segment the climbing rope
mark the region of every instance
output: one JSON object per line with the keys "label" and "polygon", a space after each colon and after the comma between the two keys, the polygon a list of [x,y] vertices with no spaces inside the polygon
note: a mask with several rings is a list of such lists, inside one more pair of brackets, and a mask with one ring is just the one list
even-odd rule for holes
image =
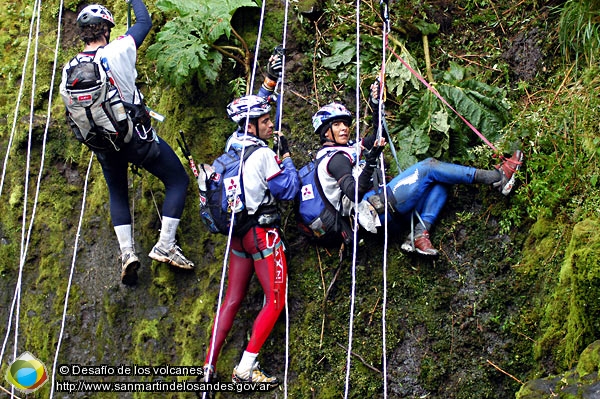
{"label": "climbing rope", "polygon": [[[282,64],[280,81],[281,81],[280,93],[278,101],[277,117],[278,125],[278,131],[281,131],[283,109],[285,73],[285,52],[287,41],[288,15],[289,11],[289,0],[286,0],[285,5],[284,27],[282,37],[283,54],[281,55],[282,59]],[[289,339],[290,325],[289,320],[288,297],[289,284],[288,283],[288,277],[286,274],[285,305],[286,332],[285,339],[285,358],[284,381],[284,398],[288,398],[288,381],[289,359]]]}
{"label": "climbing rope", "polygon": [[32,14],[29,31],[27,50],[24,59],[25,59],[21,75],[23,78],[21,82],[14,113],[12,126],[3,166],[2,175],[0,182],[0,198],[2,193],[3,189],[7,166],[11,148],[14,137],[19,112],[20,104],[27,79],[25,79],[31,47],[33,33],[33,29],[36,19],[35,8],[39,2],[35,2],[34,5],[34,11]]}
{"label": "climbing rope", "polygon": [[[349,322],[348,343],[346,365],[346,374],[345,381],[344,398],[348,399],[352,348],[354,312],[355,304],[356,280],[357,247],[358,233],[358,200],[359,196],[358,191],[358,185],[356,182],[354,197],[354,218],[352,258],[351,277],[351,293]],[[356,96],[355,100],[356,106],[356,121],[360,120],[360,28],[360,0],[356,0],[356,90]],[[356,143],[357,151],[360,151],[360,124],[356,122]]]}
{"label": "climbing rope", "polygon": [[[83,222],[83,218],[85,209],[85,203],[87,195],[88,184],[91,168],[93,163],[94,153],[92,152],[89,161],[84,186],[83,195],[79,220],[74,245],[73,254],[64,302],[63,311],[61,321],[61,326],[54,358],[52,370],[52,380],[51,390],[49,398],[52,399],[54,394],[56,370],[59,355],[65,329],[67,314],[69,299],[75,267],[80,234]],[[60,23],[60,16],[59,18],[59,25]]]}
{"label": "climbing rope", "polygon": [[[11,307],[6,336],[0,354],[0,359],[2,359],[5,351],[12,325],[12,317],[15,315],[13,360],[17,357],[18,339],[20,312],[21,289],[24,264],[27,256],[27,252],[34,220],[35,212],[43,168],[43,155],[42,158],[36,191],[35,201],[29,227],[27,229],[27,213],[31,151],[31,146],[33,131],[33,117],[36,82],[37,60],[39,44],[40,18],[41,0],[34,2],[28,47],[25,63],[26,66],[33,35],[33,24],[37,20],[36,28],[34,54],[34,62],[31,95],[29,127],[27,152],[25,174],[22,225],[20,253],[19,268],[17,282]],[[19,101],[20,99],[22,93],[19,93]],[[18,105],[16,111],[16,115],[18,112]],[[25,74],[22,81],[25,81]]]}
{"label": "climbing rope", "polygon": [[[220,313],[224,292],[225,283],[231,245],[231,241],[233,232],[235,212],[232,212],[225,251],[223,260],[216,314],[214,324],[208,359],[208,363],[211,364],[214,357],[214,349],[217,333],[219,326]],[[254,55],[254,59],[249,88],[247,94],[253,93],[254,81],[256,74],[258,57],[264,22],[266,3],[264,0],[262,3],[256,46]],[[248,111],[246,118],[244,134],[243,138],[247,139],[247,129],[250,114]],[[239,181],[243,165],[240,161],[237,177]],[[240,159],[244,160],[245,146],[243,146],[240,155]],[[207,398],[208,393],[204,392],[202,396],[203,399]],[[205,382],[208,382],[209,375],[204,375]]]}
{"label": "climbing rope", "polygon": [[[425,85],[427,89],[431,91],[438,99],[458,116],[469,128],[481,138],[483,142],[496,152],[498,152],[498,150],[482,133],[463,116],[454,108],[452,107],[444,97],[440,95],[438,91],[430,84],[417,72],[400,56],[399,56],[389,44],[387,44],[387,47],[390,51],[412,74],[420,81]],[[504,159],[504,156],[500,156],[501,159]]]}
{"label": "climbing rope", "polygon": [[[382,269],[383,287],[382,316],[382,346],[383,368],[383,393],[384,399],[387,399],[387,363],[386,324],[387,294],[387,260],[389,236],[388,223],[389,212],[388,203],[388,192],[386,188],[385,173],[382,173],[382,184],[384,196],[384,243]],[[382,37],[382,57],[381,76],[379,88],[379,100],[378,104],[379,110],[378,138],[381,137],[383,128],[385,128],[389,137],[389,131],[385,125],[384,102],[386,67],[386,47],[390,28],[389,9],[388,0],[381,0],[380,5],[382,18],[384,23]],[[390,146],[399,172],[400,167],[393,142],[390,137]],[[379,160],[380,164],[379,168],[382,172],[385,171],[385,164],[383,155],[382,153]]]}

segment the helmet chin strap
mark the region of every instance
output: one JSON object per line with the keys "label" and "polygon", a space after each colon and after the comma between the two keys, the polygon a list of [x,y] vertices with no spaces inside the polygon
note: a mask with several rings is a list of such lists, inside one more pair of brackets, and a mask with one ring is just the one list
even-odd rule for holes
{"label": "helmet chin strap", "polygon": [[249,119],[247,125],[248,126],[252,125],[254,128],[254,133],[249,132],[247,128],[246,130],[246,125],[245,121],[240,125],[241,129],[245,129],[247,134],[253,135],[254,136],[259,137],[258,132],[258,118],[251,118],[253,119]]}
{"label": "helmet chin strap", "polygon": [[[323,130],[322,139],[322,143],[324,144],[328,143],[337,144],[340,144],[335,141],[335,137],[333,133],[332,126],[333,122],[329,122],[325,129]],[[331,131],[331,135],[332,139],[329,139],[327,136],[327,132],[330,131]]]}

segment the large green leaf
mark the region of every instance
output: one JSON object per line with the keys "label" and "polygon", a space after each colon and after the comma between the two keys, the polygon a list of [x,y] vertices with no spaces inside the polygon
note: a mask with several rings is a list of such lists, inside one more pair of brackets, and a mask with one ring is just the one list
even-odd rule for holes
{"label": "large green leaf", "polygon": [[420,128],[410,125],[394,133],[393,134],[394,143],[397,149],[398,160],[401,168],[405,169],[418,161],[417,155],[422,155],[427,153],[430,145],[429,135]]}
{"label": "large green leaf", "polygon": [[338,66],[347,64],[352,61],[355,57],[356,52],[356,48],[354,44],[349,42],[343,41],[333,41],[331,48],[331,56],[323,58],[322,62],[322,66],[329,69],[336,69]]}
{"label": "large green leaf", "polygon": [[168,12],[176,12],[181,16],[197,13],[203,13],[207,16],[216,15],[217,18],[229,15],[230,17],[239,7],[257,7],[257,2],[253,0],[224,0],[216,2],[211,0],[157,0],[157,7],[163,11]]}
{"label": "large green leaf", "polygon": [[[483,95],[482,93],[456,86],[444,85],[438,85],[438,92],[452,105],[455,110],[459,113],[485,136],[491,141],[497,140],[501,130],[507,122],[507,117],[503,111],[495,107],[490,107],[490,105],[495,106],[496,104],[493,100]],[[468,126],[464,123],[465,131],[470,131]]]}
{"label": "large green leaf", "polygon": [[[406,90],[417,90],[421,87],[418,79],[400,60],[395,59],[386,64],[386,85],[388,90],[397,96],[403,95],[405,91],[405,83],[411,83],[412,87]],[[403,46],[399,55],[399,56],[418,73],[417,62]]]}
{"label": "large green leaf", "polygon": [[219,75],[222,65],[223,57],[213,46],[216,41],[222,38],[229,39],[231,35],[231,17],[236,10],[241,7],[257,7],[257,3],[253,0],[228,0],[217,2],[206,0],[159,0],[157,5],[162,11],[177,12],[180,16],[166,23],[162,29],[157,35],[156,42],[149,47],[147,53],[149,57],[156,60],[158,72],[169,82],[176,85],[182,85],[197,75],[199,83],[204,86],[207,82],[213,82]]}
{"label": "large green leaf", "polygon": [[[405,127],[401,132],[403,137],[396,139],[406,147],[403,151],[409,150],[414,155],[426,155],[435,157],[452,158],[464,155],[468,146],[479,139],[463,120],[422,84],[418,91],[410,91],[399,84],[395,87],[398,92],[408,92],[400,108],[399,118],[403,121]],[[510,107],[502,90],[469,78],[467,71],[459,65],[452,63],[449,69],[442,74],[442,81],[433,86],[455,111],[470,123],[489,140],[493,142],[499,139],[502,130],[510,119]],[[408,81],[407,75],[401,69],[389,68],[394,72],[395,82]],[[424,140],[421,136],[427,136],[429,141]],[[421,146],[414,146],[417,141]]]}

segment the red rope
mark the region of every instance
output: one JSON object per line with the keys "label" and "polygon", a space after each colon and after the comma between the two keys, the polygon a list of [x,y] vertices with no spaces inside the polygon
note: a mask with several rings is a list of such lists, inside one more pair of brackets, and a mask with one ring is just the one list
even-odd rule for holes
{"label": "red rope", "polygon": [[[497,152],[498,152],[497,148],[476,128],[457,111],[438,93],[436,89],[432,86],[405,61],[401,57],[395,53],[394,49],[387,44],[387,47],[394,56],[420,81],[434,94],[464,122],[474,132],[492,149]],[[501,158],[505,158],[502,155]]]}

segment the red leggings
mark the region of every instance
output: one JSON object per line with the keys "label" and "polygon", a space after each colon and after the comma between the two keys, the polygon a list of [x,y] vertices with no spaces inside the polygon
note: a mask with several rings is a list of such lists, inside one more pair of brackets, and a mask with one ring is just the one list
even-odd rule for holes
{"label": "red leggings", "polygon": [[[287,274],[287,264],[278,228],[267,228],[256,226],[249,231],[243,238],[232,237],[229,264],[227,291],[218,316],[218,328],[215,333],[214,325],[205,363],[215,366],[222,346],[232,326],[235,317],[247,292],[252,273],[256,273],[265,295],[265,304],[259,313],[254,323],[252,332],[246,351],[253,353],[258,353],[272,330],[284,306]],[[211,347],[214,338],[214,347],[211,360]]]}

